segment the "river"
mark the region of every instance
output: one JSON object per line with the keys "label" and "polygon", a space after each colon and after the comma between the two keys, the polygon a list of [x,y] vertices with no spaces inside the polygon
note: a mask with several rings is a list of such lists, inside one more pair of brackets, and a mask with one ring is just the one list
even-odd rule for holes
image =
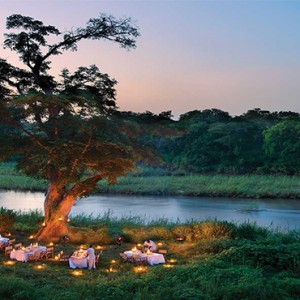
{"label": "river", "polygon": [[[164,218],[174,221],[179,220],[182,222],[189,220],[197,220],[214,219],[232,221],[236,223],[249,222],[262,226],[283,231],[294,230],[300,230],[300,200],[286,199],[246,199],[224,198],[193,197],[179,196],[144,196],[122,195],[103,195],[101,194],[78,200],[76,204],[71,211],[71,215],[82,214],[91,214],[95,216],[104,214],[110,212],[113,217],[132,216],[141,216],[147,221]],[[0,206],[16,210],[29,211],[27,210],[43,209],[44,194],[40,192],[0,191]]]}

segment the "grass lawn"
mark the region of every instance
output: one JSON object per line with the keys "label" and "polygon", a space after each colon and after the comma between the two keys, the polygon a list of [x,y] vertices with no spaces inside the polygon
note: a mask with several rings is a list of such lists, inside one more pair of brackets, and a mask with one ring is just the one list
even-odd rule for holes
{"label": "grass lawn", "polygon": [[[213,221],[194,222],[182,224],[155,221],[146,224],[140,219],[111,219],[103,217],[94,219],[82,215],[71,220],[70,226],[78,233],[69,243],[59,243],[54,245],[56,254],[63,249],[65,253],[70,253],[82,246],[86,248],[89,243],[103,247],[103,257],[96,271],[84,269],[76,276],[67,264],[62,264],[52,259],[27,263],[17,262],[12,265],[6,265],[7,257],[0,253],[0,299],[159,299],[300,299],[300,232],[283,233],[270,231],[249,223],[238,225],[229,222]],[[148,266],[141,272],[135,271],[136,264],[121,261],[119,254],[149,238],[162,243],[160,248],[167,249],[166,264],[162,265]],[[43,216],[38,212],[17,213],[12,228],[1,228],[0,234],[4,235],[10,229],[15,239],[28,246],[32,241],[27,238],[36,231]],[[124,243],[117,248],[114,242],[116,235],[124,236]],[[178,235],[184,236],[184,242],[175,241]]]}

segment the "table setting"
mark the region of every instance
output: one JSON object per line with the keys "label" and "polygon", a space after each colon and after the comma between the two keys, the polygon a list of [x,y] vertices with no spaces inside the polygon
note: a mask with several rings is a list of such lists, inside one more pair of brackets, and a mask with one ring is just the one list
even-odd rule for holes
{"label": "table setting", "polygon": [[86,268],[88,267],[88,263],[87,252],[88,251],[80,249],[82,250],[76,250],[69,259],[69,264],[70,268],[74,269],[77,268]]}
{"label": "table setting", "polygon": [[10,258],[19,261],[23,262],[27,262],[28,260],[29,255],[34,253],[39,250],[40,250],[44,253],[46,253],[46,249],[48,249],[44,246],[41,246],[37,244],[31,244],[30,246],[26,247],[22,247],[22,248],[17,250],[15,249],[12,250],[10,254]]}
{"label": "table setting", "polygon": [[2,237],[0,234],[0,248],[4,247],[4,246],[8,245],[9,238]]}
{"label": "table setting", "polygon": [[124,254],[128,256],[126,257],[131,257],[135,255],[137,255],[140,257],[145,258],[146,256],[149,265],[162,264],[160,263],[164,264],[165,263],[165,259],[163,255],[159,253],[154,253],[149,250],[149,249],[144,253],[140,250],[139,250],[135,247],[129,251],[125,251]]}

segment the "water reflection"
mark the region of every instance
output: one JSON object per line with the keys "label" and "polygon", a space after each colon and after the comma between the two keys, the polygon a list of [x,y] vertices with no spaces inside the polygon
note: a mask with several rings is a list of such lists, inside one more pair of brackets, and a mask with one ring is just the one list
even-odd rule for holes
{"label": "water reflection", "polygon": [[[283,230],[300,229],[300,201],[289,199],[261,199],[257,200],[251,199],[245,199],[190,197],[165,197],[143,196],[111,195],[95,195],[84,199],[78,200],[71,213],[73,215],[82,213],[96,215],[103,214],[109,211],[113,211],[113,216],[119,217],[124,216],[142,216],[147,220],[151,220],[161,218],[166,218],[175,221],[179,219],[180,221],[193,220],[213,219],[233,221],[239,223],[247,221],[254,222],[262,226],[272,226],[272,228],[280,227]],[[11,209],[28,211],[34,209],[43,209],[44,194],[37,192],[28,192],[0,191],[0,205]]]}

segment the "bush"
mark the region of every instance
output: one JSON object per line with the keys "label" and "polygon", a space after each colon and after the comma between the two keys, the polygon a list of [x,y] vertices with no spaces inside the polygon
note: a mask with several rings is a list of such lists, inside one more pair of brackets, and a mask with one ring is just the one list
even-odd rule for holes
{"label": "bush", "polygon": [[233,247],[228,250],[226,250],[222,253],[233,261],[238,263],[247,264],[251,265],[255,267],[261,267],[267,270],[270,269],[271,271],[278,270],[282,271],[287,270],[294,271],[298,269],[300,264],[300,250],[299,243],[292,243],[287,245],[281,244],[270,245],[266,244],[258,244],[254,242],[242,242],[241,240],[241,245],[237,247]]}
{"label": "bush", "polygon": [[237,227],[234,233],[235,237],[242,239],[254,240],[261,239],[261,238],[264,239],[269,235],[269,232],[267,228],[260,227],[255,224],[247,223],[243,223]]}
{"label": "bush", "polygon": [[16,213],[12,210],[1,207],[0,210],[0,231],[3,232],[8,232],[13,230],[15,221]]}

